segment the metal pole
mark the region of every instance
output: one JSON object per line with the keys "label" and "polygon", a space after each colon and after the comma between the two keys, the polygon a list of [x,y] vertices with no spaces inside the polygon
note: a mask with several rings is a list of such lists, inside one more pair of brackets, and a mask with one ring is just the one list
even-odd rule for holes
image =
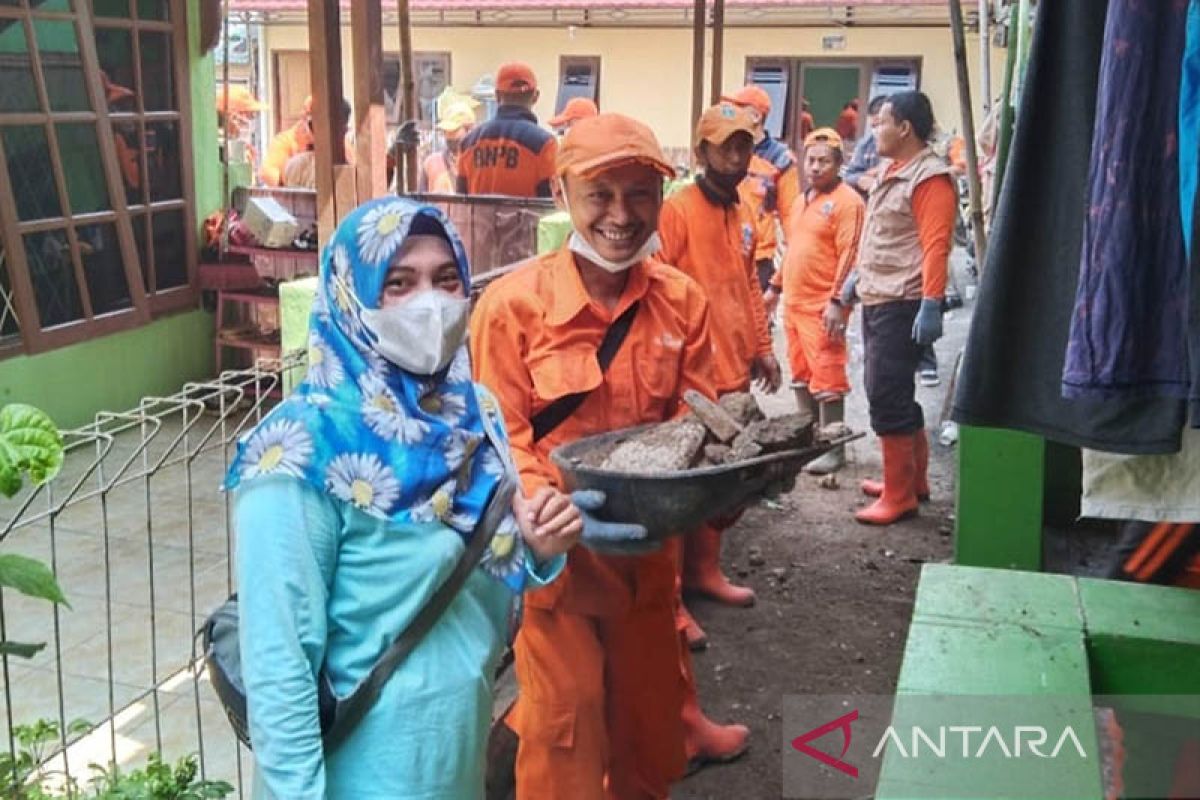
{"label": "metal pole", "polygon": [[979,0],[979,28],[982,110],[985,118],[991,109],[992,97],[991,81],[990,42],[991,37],[990,22],[990,0]]}
{"label": "metal pole", "polygon": [[223,1],[222,49],[223,65],[222,63],[223,103],[224,113],[222,123],[223,146],[222,173],[222,199],[221,208],[225,216],[221,223],[218,250],[218,260],[224,259],[228,249],[230,223],[227,211],[231,204],[230,189],[230,150],[229,143],[230,117],[228,100],[229,90],[230,21],[229,0]]}
{"label": "metal pole", "polygon": [[[415,78],[413,72],[413,54],[411,32],[410,7],[409,0],[398,0],[398,10],[400,33],[401,63],[402,121],[419,120],[419,110],[416,103]],[[417,189],[418,167],[417,151],[415,147],[406,147],[404,151],[405,173],[404,189],[407,194],[415,193]]]}
{"label": "metal pole", "polygon": [[693,0],[693,42],[692,65],[692,112],[691,121],[693,134],[703,108],[704,86],[704,65],[706,10],[706,0]]}
{"label": "metal pole", "polygon": [[722,93],[723,71],[723,49],[725,10],[725,0],[713,0],[713,31],[712,54],[711,91],[710,105],[719,104]]}
{"label": "metal pole", "polygon": [[976,250],[976,264],[986,263],[986,241],[975,139],[975,133],[967,64],[964,26],[960,0],[948,0],[950,14],[953,43],[966,153],[972,224]]}

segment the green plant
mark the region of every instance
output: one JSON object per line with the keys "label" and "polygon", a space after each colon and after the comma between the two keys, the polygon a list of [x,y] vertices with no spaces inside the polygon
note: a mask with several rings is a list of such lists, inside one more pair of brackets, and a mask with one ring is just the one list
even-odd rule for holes
{"label": "green plant", "polygon": [[[60,772],[48,770],[43,765],[61,739],[59,723],[43,719],[27,725],[15,726],[13,730],[17,753],[0,753],[0,798],[7,800],[171,800],[222,800],[235,790],[228,782],[198,779],[198,763],[195,756],[186,756],[172,765],[163,761],[160,753],[151,753],[144,768],[126,772],[113,765],[106,768],[95,764],[88,765],[94,775],[83,789],[75,779]],[[87,733],[93,726],[86,721],[78,720],[67,725],[67,733],[71,736]]]}
{"label": "green plant", "polygon": [[[11,404],[0,408],[0,495],[11,497],[21,490],[26,473],[36,485],[52,479],[61,468],[64,457],[63,439],[58,429],[44,412],[25,404]],[[39,561],[15,554],[0,555],[0,587],[8,587],[28,596],[43,599],[55,604],[69,605],[51,571]],[[30,658],[45,647],[44,643],[25,643],[0,640],[0,654]]]}

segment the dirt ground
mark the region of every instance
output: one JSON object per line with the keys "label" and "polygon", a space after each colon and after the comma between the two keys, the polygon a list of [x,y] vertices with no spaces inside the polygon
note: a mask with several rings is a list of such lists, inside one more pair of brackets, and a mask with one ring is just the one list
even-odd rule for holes
{"label": "dirt ground", "polygon": [[[710,647],[694,656],[703,709],[716,720],[747,723],[752,731],[750,751],[734,764],[707,767],[681,783],[672,793],[674,800],[771,800],[782,797],[781,698],[789,694],[891,694],[895,687],[921,564],[949,560],[952,554],[955,451],[936,442],[937,427],[954,360],[965,340],[969,309],[950,313],[945,321],[946,335],[937,345],[942,384],[935,388],[917,388],[931,435],[930,476],[933,502],[922,505],[919,517],[884,529],[858,525],[851,514],[867,501],[858,490],[859,479],[879,474],[878,442],[872,434],[850,446],[848,466],[838,474],[838,489],[821,488],[814,477],[802,476],[794,489],[775,506],[757,505],[726,535],[723,560],[728,574],[757,591],[758,603],[751,609],[731,609],[698,599],[688,605],[709,635]],[[866,403],[860,387],[848,400],[847,421],[855,431],[867,431]],[[861,387],[861,343],[856,319],[851,325],[852,386]],[[769,414],[785,413],[795,407],[789,389],[760,401]],[[781,337],[777,336],[777,350],[783,355]]]}

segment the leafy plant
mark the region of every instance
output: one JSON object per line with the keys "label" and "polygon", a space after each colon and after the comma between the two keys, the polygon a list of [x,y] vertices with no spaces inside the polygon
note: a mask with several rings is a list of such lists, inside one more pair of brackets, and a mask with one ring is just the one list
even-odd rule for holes
{"label": "leafy plant", "polygon": [[[198,779],[198,763],[195,756],[184,757],[173,765],[164,762],[160,753],[151,753],[144,768],[126,772],[113,765],[107,768],[94,764],[88,765],[94,774],[84,789],[77,781],[62,773],[46,770],[43,765],[61,738],[59,723],[43,719],[28,725],[14,726],[17,754],[0,753],[0,798],[7,800],[153,800],[220,800],[233,793],[234,787],[227,782]],[[68,735],[87,733],[92,727],[87,721],[78,720],[68,725]],[[52,779],[62,788],[49,788]]]}
{"label": "leafy plant", "polygon": [[[50,480],[60,471],[64,457],[63,439],[53,421],[39,409],[23,404],[11,404],[0,408],[0,494],[10,498],[21,489],[25,474],[37,485]],[[25,595],[68,606],[65,596],[50,570],[40,562],[20,555],[0,554],[0,587],[11,588]],[[30,658],[45,647],[45,643],[25,643],[0,640],[0,656],[9,655]]]}
{"label": "leafy plant", "polygon": [[0,493],[9,498],[21,490],[25,473],[36,484],[41,484],[53,478],[61,468],[64,455],[63,440],[60,432],[49,416],[35,407],[23,404],[9,404],[0,409]]}

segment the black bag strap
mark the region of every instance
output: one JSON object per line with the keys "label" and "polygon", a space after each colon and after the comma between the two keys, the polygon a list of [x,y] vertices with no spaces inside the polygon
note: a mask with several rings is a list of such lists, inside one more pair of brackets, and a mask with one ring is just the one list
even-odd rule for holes
{"label": "black bag strap", "polygon": [[[435,624],[479,563],[496,531],[511,509],[512,499],[517,488],[517,478],[512,469],[506,469],[492,492],[466,549],[452,572],[437,589],[422,609],[375,664],[368,674],[349,696],[336,703],[332,723],[323,736],[326,750],[332,750],[342,741],[373,705],[391,675]],[[493,446],[497,448],[503,460],[507,458],[505,444],[491,428],[487,415],[483,414],[485,429]]]}
{"label": "black bag strap", "polygon": [[[556,399],[534,416],[531,421],[534,443],[543,438],[554,430],[575,412],[590,393],[590,390],[566,395]],[[631,327],[641,301],[635,301],[608,328],[597,350],[597,358],[602,374],[605,373],[617,354]]]}

